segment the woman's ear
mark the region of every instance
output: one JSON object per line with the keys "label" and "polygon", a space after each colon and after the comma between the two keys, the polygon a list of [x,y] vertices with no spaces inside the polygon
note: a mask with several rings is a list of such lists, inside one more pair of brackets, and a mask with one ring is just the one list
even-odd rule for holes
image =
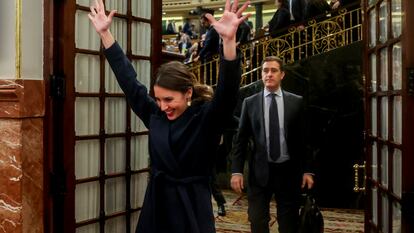
{"label": "woman's ear", "polygon": [[189,88],[188,88],[185,94],[185,97],[190,100],[191,100],[193,92],[193,88],[191,87]]}

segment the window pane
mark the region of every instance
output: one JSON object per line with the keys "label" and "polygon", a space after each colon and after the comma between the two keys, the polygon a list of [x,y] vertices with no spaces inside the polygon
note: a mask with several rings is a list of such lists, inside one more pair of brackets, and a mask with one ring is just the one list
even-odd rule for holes
{"label": "window pane", "polygon": [[137,80],[148,88],[147,89],[148,91],[150,88],[151,70],[151,65],[150,61],[146,60],[134,60],[131,62],[137,74]]}
{"label": "window pane", "polygon": [[[126,194],[126,188],[125,177],[116,177],[118,178],[107,179],[105,182],[105,211],[107,215],[112,214],[116,212],[124,211],[126,207],[126,200],[125,202]],[[113,232],[126,232],[124,231],[110,231]]]}
{"label": "window pane", "polygon": [[84,6],[88,7],[95,3],[95,0],[76,0],[76,3],[82,6]]}
{"label": "window pane", "polygon": [[394,97],[393,108],[393,141],[397,143],[402,143],[402,97],[400,96],[396,96]]}
{"label": "window pane", "polygon": [[402,190],[402,155],[401,150],[397,149],[394,149],[393,164],[393,190],[394,194],[401,198]]}
{"label": "window pane", "polygon": [[383,48],[380,53],[380,74],[381,80],[380,87],[382,91],[387,91],[388,89],[388,57],[387,48]]}
{"label": "window pane", "polygon": [[75,18],[75,43],[77,48],[93,50],[98,51],[100,47],[100,39],[88,17],[88,12],[84,11],[79,11],[79,9],[76,13]]}
{"label": "window pane", "polygon": [[114,17],[110,29],[111,33],[115,36],[114,37],[119,44],[125,53],[126,52],[127,46],[127,24],[126,20]]}
{"label": "window pane", "polygon": [[133,111],[131,109],[131,131],[134,132],[140,132],[147,131],[147,129],[143,123]]}
{"label": "window pane", "polygon": [[399,203],[395,202],[393,204],[393,213],[392,232],[395,233],[400,233],[402,232],[401,225],[401,205]]}
{"label": "window pane", "polygon": [[[126,14],[127,10],[127,0],[115,0],[117,1],[111,0],[105,0],[105,9],[108,10],[117,10],[117,13],[124,14]],[[136,0],[132,0],[134,1]]]}
{"label": "window pane", "polygon": [[80,179],[92,177],[97,177],[99,174],[99,166],[100,160],[99,153],[100,155],[99,140],[86,140],[84,141],[76,141],[75,148],[75,173],[76,179]]}
{"label": "window pane", "polygon": [[132,25],[132,33],[131,40],[132,52],[134,55],[149,56],[150,56],[151,40],[151,25],[147,23],[139,22],[133,22]]}
{"label": "window pane", "polygon": [[132,15],[138,17],[148,19],[152,18],[151,17],[151,7],[152,1],[144,0],[135,0],[131,2],[132,4]]}
{"label": "window pane", "polygon": [[388,147],[384,145],[381,149],[381,183],[384,187],[388,187],[388,151]]}
{"label": "window pane", "polygon": [[105,101],[105,131],[110,134],[111,133],[120,133],[125,132],[126,128],[126,111],[127,113],[126,104],[126,100],[123,98],[106,98]]}
{"label": "window pane", "polygon": [[123,233],[121,232],[126,232],[126,216],[120,216],[118,217],[117,217],[106,220],[105,225],[105,233],[113,233],[118,232]]}
{"label": "window pane", "polygon": [[371,84],[372,92],[376,92],[377,90],[377,67],[376,69],[377,64],[376,59],[376,55],[375,53],[370,55],[371,69]]}
{"label": "window pane", "polygon": [[395,38],[401,35],[401,27],[403,18],[403,14],[404,14],[402,9],[401,0],[392,0],[392,13],[391,11],[392,17],[392,33],[394,38]]}
{"label": "window pane", "polygon": [[105,92],[108,93],[123,93],[123,92],[119,86],[119,85],[113,72],[109,64],[105,58]]}
{"label": "window pane", "polygon": [[392,67],[392,71],[393,81],[392,79],[393,85],[393,89],[396,90],[401,90],[402,88],[402,60],[401,45],[401,41],[393,46],[393,53],[392,62],[393,60]]}
{"label": "window pane", "polygon": [[382,195],[382,227],[381,225],[382,232],[388,232],[389,226],[389,203],[388,199],[386,195]]}
{"label": "window pane", "polygon": [[97,93],[99,92],[100,80],[100,67],[99,56],[90,55],[82,54],[76,54],[75,61],[75,88],[76,92],[91,93],[89,92]]}
{"label": "window pane", "polygon": [[375,142],[373,142],[372,149],[372,179],[376,181],[380,180],[379,179],[378,174],[378,156],[377,143]]}
{"label": "window pane", "polygon": [[75,195],[75,216],[76,222],[79,222],[91,219],[98,218],[99,216],[99,182],[90,182],[88,183],[76,184]]}
{"label": "window pane", "polygon": [[76,233],[97,233],[101,232],[99,230],[99,224],[97,223],[93,224],[80,227],[76,229]]}
{"label": "window pane", "polygon": [[388,98],[386,97],[382,97],[381,100],[381,117],[380,115],[381,121],[381,138],[385,139],[383,140],[388,140]]}
{"label": "window pane", "polygon": [[[139,214],[140,216],[140,211],[136,211],[138,212],[133,212],[131,215],[131,226],[136,226],[138,222]],[[129,233],[136,233],[135,230],[136,230],[135,227],[131,227],[131,232]]]}
{"label": "window pane", "polygon": [[141,136],[136,136],[131,138],[131,170],[134,170],[132,171],[143,169],[148,167],[149,166],[149,162],[148,141],[148,137],[147,135],[143,135]]}
{"label": "window pane", "polygon": [[377,98],[372,98],[371,101],[371,132],[373,136],[377,136]]}
{"label": "window pane", "polygon": [[75,101],[75,131],[77,136],[86,135],[99,135],[99,98],[82,98],[78,97]]}
{"label": "window pane", "polygon": [[372,190],[372,222],[376,225],[378,225],[378,195],[377,190],[378,189],[374,188]]}
{"label": "window pane", "polygon": [[115,173],[124,172],[125,170],[126,144],[124,139],[122,138],[110,138],[106,140],[105,147],[105,170],[106,174],[111,174]]}
{"label": "window pane", "polygon": [[138,173],[140,174],[136,174],[132,175],[131,180],[131,192],[130,197],[131,195],[131,200],[130,205],[131,203],[131,208],[135,208],[142,207],[146,189],[147,189],[148,179],[148,173]]}
{"label": "window pane", "polygon": [[376,13],[375,9],[374,9],[369,12],[369,45],[370,47],[374,47],[376,44]]}
{"label": "window pane", "polygon": [[388,25],[388,18],[387,1],[383,1],[380,6],[379,13],[379,41],[383,43],[387,41]]}

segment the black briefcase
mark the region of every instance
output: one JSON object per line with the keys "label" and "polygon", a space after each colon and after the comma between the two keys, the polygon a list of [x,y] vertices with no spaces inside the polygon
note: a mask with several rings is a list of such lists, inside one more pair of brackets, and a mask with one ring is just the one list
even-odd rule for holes
{"label": "black briefcase", "polygon": [[302,193],[302,203],[300,208],[299,217],[299,233],[323,233],[324,231],[324,222],[322,214],[319,208],[316,203],[315,199],[312,195],[308,193],[304,193],[303,195]]}

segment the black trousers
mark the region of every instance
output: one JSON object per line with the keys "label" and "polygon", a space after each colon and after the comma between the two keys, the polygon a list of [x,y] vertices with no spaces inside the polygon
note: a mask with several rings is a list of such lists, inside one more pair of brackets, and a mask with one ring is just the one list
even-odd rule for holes
{"label": "black trousers", "polygon": [[298,224],[301,176],[298,171],[298,168],[293,165],[290,161],[280,164],[269,163],[269,181],[267,187],[261,187],[254,184],[255,183],[250,180],[247,192],[248,194],[248,215],[251,226],[251,233],[269,233],[269,226],[270,216],[269,212],[270,202],[273,196],[276,200],[278,228],[280,233],[296,233]]}
{"label": "black trousers", "polygon": [[217,176],[215,169],[214,168],[214,172],[212,178],[210,182],[212,195],[217,204],[218,205],[222,205],[226,203],[226,201],[221,189],[217,183],[216,175]]}

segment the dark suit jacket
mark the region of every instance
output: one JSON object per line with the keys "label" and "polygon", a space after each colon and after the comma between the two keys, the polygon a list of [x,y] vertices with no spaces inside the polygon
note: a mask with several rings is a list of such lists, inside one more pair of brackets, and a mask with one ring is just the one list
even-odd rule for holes
{"label": "dark suit jacket", "polygon": [[124,92],[131,107],[149,130],[149,150],[151,169],[151,174],[137,227],[137,232],[153,233],[164,232],[178,233],[189,232],[210,233],[215,232],[214,225],[214,217],[211,202],[211,195],[209,182],[219,139],[225,128],[225,122],[221,119],[231,118],[237,99],[241,73],[240,66],[240,58],[234,61],[227,61],[221,58],[220,67],[220,75],[214,98],[209,102],[196,106],[192,105],[179,117],[173,121],[168,120],[165,113],[161,111],[154,99],[149,96],[147,88],[138,81],[133,67],[116,42],[112,47],[105,50],[105,54],[121,88]]}
{"label": "dark suit jacket", "polygon": [[279,8],[274,14],[272,18],[269,22],[269,32],[272,36],[276,36],[279,31],[280,33],[281,29],[285,29],[289,26],[290,22],[290,14],[288,9],[284,8]]}
{"label": "dark suit jacket", "polygon": [[218,53],[219,49],[219,35],[216,31],[211,25],[209,29],[207,32],[206,37],[204,43],[204,45],[199,53],[200,58],[204,60],[212,56],[213,55]]}
{"label": "dark suit jacket", "polygon": [[[295,23],[301,22],[305,20],[306,2],[306,0],[292,0],[292,13],[295,19]],[[287,8],[289,11],[289,0],[287,0]]]}
{"label": "dark suit jacket", "polygon": [[[243,173],[244,164],[247,158],[249,140],[253,143],[252,148],[252,154],[248,160],[249,168],[249,182],[253,182],[257,185],[265,187],[268,183],[269,169],[268,158],[265,129],[264,120],[264,102],[263,91],[260,92],[243,100],[242,112],[240,117],[239,130],[234,143],[232,163],[232,173]],[[298,174],[307,172],[311,173],[310,162],[306,148],[305,141],[305,123],[303,107],[303,97],[284,91],[283,90],[284,110],[284,122],[285,134],[290,160],[296,164]]]}

